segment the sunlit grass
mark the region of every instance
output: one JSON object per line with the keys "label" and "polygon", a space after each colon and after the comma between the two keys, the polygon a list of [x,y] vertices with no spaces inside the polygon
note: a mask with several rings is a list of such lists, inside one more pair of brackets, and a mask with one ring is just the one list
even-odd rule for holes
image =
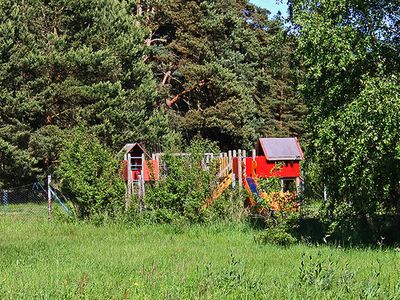
{"label": "sunlit grass", "polygon": [[30,299],[34,298],[53,299],[160,299],[164,298],[181,299],[258,299],[351,298],[374,297],[381,298],[400,297],[399,277],[400,254],[394,250],[346,249],[323,246],[296,245],[288,248],[266,245],[259,245],[254,242],[255,231],[243,225],[217,225],[188,227],[180,234],[171,226],[149,226],[133,227],[114,225],[98,227],[88,224],[64,224],[20,218],[0,217],[0,299]]}
{"label": "sunlit grass", "polygon": [[29,203],[13,204],[1,205],[0,208],[0,217],[11,217],[9,216],[15,217],[22,216],[27,217],[42,217],[47,216],[48,210],[47,203],[42,202],[40,203]]}

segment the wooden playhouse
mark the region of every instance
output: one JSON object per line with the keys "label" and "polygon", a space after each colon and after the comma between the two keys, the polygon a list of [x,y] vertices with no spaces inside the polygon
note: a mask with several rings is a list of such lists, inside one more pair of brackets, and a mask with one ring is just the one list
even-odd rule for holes
{"label": "wooden playhouse", "polygon": [[153,159],[139,143],[133,143],[131,144],[127,144],[123,147],[122,151],[124,152],[124,159],[122,163],[122,176],[126,182],[130,181],[137,182],[141,178],[145,181],[153,181],[159,179],[159,165],[157,160]]}
{"label": "wooden playhouse", "polygon": [[[245,168],[243,171],[245,177],[250,177],[265,178],[276,177],[281,179],[283,192],[287,190],[294,185],[298,188],[300,184],[301,171],[300,168],[300,162],[305,158],[297,138],[260,138],[257,143],[255,150],[253,152],[251,157],[243,157]],[[236,178],[239,178],[238,165],[239,158],[233,158],[233,168]]]}

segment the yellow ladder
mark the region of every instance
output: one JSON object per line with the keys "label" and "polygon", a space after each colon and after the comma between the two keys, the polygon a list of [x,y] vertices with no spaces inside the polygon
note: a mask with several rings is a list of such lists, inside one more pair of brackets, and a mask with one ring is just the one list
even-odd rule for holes
{"label": "yellow ladder", "polygon": [[212,193],[211,195],[206,201],[203,205],[202,208],[205,209],[213,203],[232,183],[233,173],[229,173],[218,186]]}

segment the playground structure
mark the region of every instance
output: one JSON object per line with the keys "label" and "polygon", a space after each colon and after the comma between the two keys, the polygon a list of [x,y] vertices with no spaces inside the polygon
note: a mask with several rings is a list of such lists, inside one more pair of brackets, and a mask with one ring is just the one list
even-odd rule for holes
{"label": "playground structure", "polygon": [[[245,150],[234,150],[216,155],[212,153],[205,153],[202,166],[206,167],[213,161],[218,160],[219,170],[217,175],[218,185],[211,193],[210,197],[203,203],[203,209],[207,208],[220,197],[225,190],[238,184],[240,194],[243,188],[248,192],[244,203],[248,206],[255,208],[259,207],[262,203],[267,205],[271,210],[280,210],[295,211],[300,208],[296,200],[300,190],[302,180],[301,175],[300,162],[305,159],[297,138],[260,138],[249,156]],[[132,195],[137,193],[139,200],[140,210],[144,208],[143,201],[145,190],[145,182],[154,182],[160,180],[160,167],[162,163],[163,153],[148,154],[144,148],[138,143],[125,145],[120,151],[123,155],[122,168],[122,175],[126,184],[126,207],[130,208]],[[260,181],[269,179],[273,178],[280,183],[280,191],[263,191]],[[176,153],[177,156],[186,156],[186,153]]]}
{"label": "playground structure", "polygon": [[119,153],[123,153],[122,170],[122,176],[126,184],[126,209],[130,208],[131,204],[132,195],[136,193],[139,198],[140,210],[144,209],[142,200],[145,192],[145,182],[154,181],[159,181],[159,172],[160,160],[153,159],[139,143],[133,143],[131,144],[126,144]]}

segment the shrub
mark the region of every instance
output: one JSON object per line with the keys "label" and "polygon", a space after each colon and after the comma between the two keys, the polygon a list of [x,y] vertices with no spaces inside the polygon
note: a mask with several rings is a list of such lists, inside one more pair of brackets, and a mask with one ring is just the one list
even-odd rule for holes
{"label": "shrub", "polygon": [[81,129],[74,132],[71,137],[66,143],[60,158],[60,164],[58,170],[58,174],[61,179],[61,189],[63,193],[67,195],[74,204],[78,218],[89,218],[93,216],[105,215],[112,216],[123,210],[124,204],[124,185],[118,173],[118,162],[113,156],[112,152],[102,145],[96,137]]}
{"label": "shrub", "polygon": [[257,236],[255,238],[256,242],[262,244],[273,244],[281,246],[287,246],[293,244],[297,242],[297,239],[290,234],[291,233],[286,232],[284,228],[280,227],[272,227],[266,229],[261,233]]}
{"label": "shrub", "polygon": [[177,156],[173,154],[174,150],[168,151],[162,158],[162,163],[164,167],[164,172],[161,176],[161,180],[154,186],[147,189],[145,198],[145,202],[147,209],[147,213],[154,221],[162,223],[173,223],[174,220],[183,218],[190,223],[202,223],[209,219],[211,215],[209,210],[203,210],[202,206],[205,200],[210,194],[212,183],[216,177],[216,169],[214,164],[209,165],[207,169],[203,167],[203,158],[205,152],[216,152],[217,148],[214,144],[206,140],[196,139],[192,143],[186,150],[187,156]]}
{"label": "shrub", "polygon": [[256,242],[262,244],[273,244],[283,246],[287,246],[293,244],[297,242],[297,238],[295,236],[296,231],[298,227],[299,219],[299,215],[296,213],[285,213],[281,212],[269,218],[265,219],[265,224],[267,228],[254,237]]}

